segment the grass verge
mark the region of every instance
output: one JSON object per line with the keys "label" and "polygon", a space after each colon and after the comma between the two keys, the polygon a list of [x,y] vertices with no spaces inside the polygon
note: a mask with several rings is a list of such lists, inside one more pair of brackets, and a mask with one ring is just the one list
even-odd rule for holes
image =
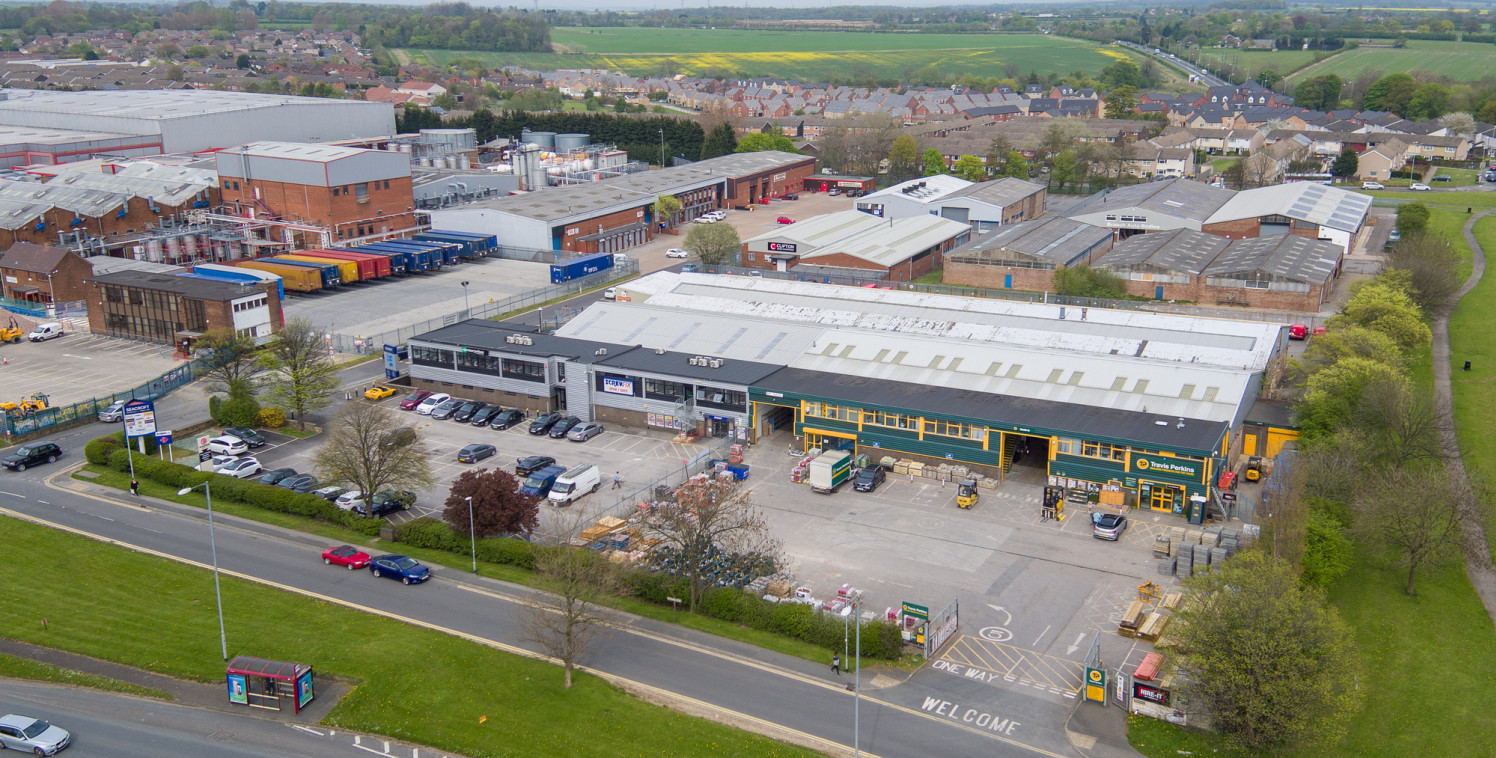
{"label": "grass verge", "polygon": [[172,696],[163,691],[130,683],[5,654],[0,654],[0,677],[35,680],[78,686],[170,701]]}
{"label": "grass verge", "polygon": [[[581,673],[571,690],[563,690],[561,670],[549,664],[511,655],[447,635],[227,577],[222,587],[231,642],[238,652],[311,663],[324,673],[361,682],[327,716],[328,725],[374,732],[479,757],[509,755],[520,744],[527,755],[810,755],[808,751],[636,700],[598,678]],[[49,627],[44,632],[32,612],[0,614],[0,635],[200,681],[221,681],[222,667],[216,648],[217,629],[211,573],[19,521],[0,519],[0,538],[8,545],[11,561],[0,597],[8,608],[48,608]],[[151,603],[118,602],[118,598],[138,596],[144,586],[150,588]]]}
{"label": "grass verge", "polygon": [[[1462,455],[1471,476],[1496,476],[1496,440],[1489,432],[1496,420],[1496,395],[1492,389],[1492,377],[1496,377],[1496,269],[1490,268],[1496,261],[1496,212],[1477,221],[1472,231],[1487,257],[1488,268],[1482,279],[1467,296],[1463,298],[1450,317],[1451,377],[1455,422]],[[1496,517],[1487,524],[1488,540],[1496,535]],[[1469,360],[1473,366],[1470,372],[1463,371],[1463,362]],[[1461,237],[1456,244],[1462,250],[1465,246]]]}
{"label": "grass verge", "polygon": [[521,315],[533,313],[536,309],[570,300],[590,293],[615,287],[638,278],[644,274],[636,273],[631,275],[614,280],[571,294],[566,295],[487,318],[494,321],[503,321]]}

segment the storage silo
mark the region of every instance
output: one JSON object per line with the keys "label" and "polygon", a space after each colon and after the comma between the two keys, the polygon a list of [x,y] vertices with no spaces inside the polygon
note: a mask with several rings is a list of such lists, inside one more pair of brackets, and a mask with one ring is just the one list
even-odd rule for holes
{"label": "storage silo", "polygon": [[590,135],[583,133],[563,133],[555,135],[554,140],[555,147],[558,152],[565,154],[583,150],[590,144]]}
{"label": "storage silo", "polygon": [[163,261],[163,248],[162,241],[158,238],[151,238],[146,241],[145,260],[158,263]]}
{"label": "storage silo", "polygon": [[471,159],[465,154],[457,157],[458,164],[458,168],[462,170],[469,170],[471,167]]}
{"label": "storage silo", "polygon": [[555,143],[556,133],[547,131],[531,131],[526,141],[535,143],[543,150],[551,151],[555,149]]}
{"label": "storage silo", "polygon": [[168,262],[172,263],[176,263],[181,260],[181,253],[182,247],[180,238],[175,236],[166,238],[165,243],[165,254]]}

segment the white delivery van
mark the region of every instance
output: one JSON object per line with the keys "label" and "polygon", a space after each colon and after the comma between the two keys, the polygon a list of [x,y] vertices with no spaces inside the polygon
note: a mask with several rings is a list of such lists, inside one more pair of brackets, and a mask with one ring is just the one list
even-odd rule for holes
{"label": "white delivery van", "polygon": [[63,326],[57,322],[46,322],[38,324],[35,328],[28,336],[29,341],[38,342],[64,336]]}
{"label": "white delivery van", "polygon": [[556,479],[550,490],[548,497],[551,502],[560,505],[568,504],[587,494],[595,491],[600,487],[601,479],[598,467],[593,464],[583,464],[568,470]]}

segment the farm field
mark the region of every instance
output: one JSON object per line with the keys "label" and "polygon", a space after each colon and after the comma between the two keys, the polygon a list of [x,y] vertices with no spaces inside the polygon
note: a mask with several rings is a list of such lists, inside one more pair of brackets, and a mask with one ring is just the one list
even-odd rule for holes
{"label": "farm field", "polygon": [[1140,59],[1116,47],[1042,35],[976,34],[886,34],[855,32],[798,32],[731,30],[698,31],[633,28],[584,29],[559,27],[552,32],[553,45],[570,53],[511,53],[480,51],[403,49],[399,52],[412,63],[443,65],[456,58],[476,58],[491,66],[515,65],[541,70],[564,68],[604,68],[642,75],[656,74],[666,62],[673,60],[683,74],[700,74],[713,67],[747,76],[774,76],[819,81],[864,70],[880,78],[900,78],[906,71],[932,65],[951,75],[1003,76],[1005,63],[1016,62],[1021,73],[1067,73],[1079,70],[1092,75],[1119,59]]}
{"label": "farm field", "polygon": [[1199,52],[1198,63],[1213,73],[1228,72],[1233,62],[1238,68],[1248,70],[1253,76],[1265,69],[1272,69],[1281,75],[1286,76],[1291,72],[1314,62],[1317,51],[1290,50],[1276,51],[1247,51],[1204,49]]}
{"label": "farm field", "polygon": [[1378,71],[1383,75],[1402,72],[1426,71],[1460,81],[1473,81],[1496,75],[1496,46],[1475,43],[1414,40],[1409,42],[1407,48],[1360,48],[1343,52],[1319,63],[1308,66],[1294,73],[1290,78],[1290,84],[1296,84],[1306,78],[1326,74],[1335,74],[1347,81],[1366,71]]}

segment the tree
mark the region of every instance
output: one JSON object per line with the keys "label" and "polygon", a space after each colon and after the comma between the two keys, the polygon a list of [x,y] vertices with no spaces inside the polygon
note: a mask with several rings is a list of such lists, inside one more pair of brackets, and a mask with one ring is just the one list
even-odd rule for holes
{"label": "tree", "polygon": [[1242,169],[1245,181],[1253,187],[1260,187],[1267,186],[1275,182],[1279,174],[1280,165],[1276,159],[1267,153],[1259,151],[1244,158],[1238,164]]}
{"label": "tree", "polygon": [[444,504],[442,519],[455,531],[465,535],[469,534],[470,509],[467,498],[471,497],[471,533],[479,538],[529,534],[538,526],[539,499],[519,492],[519,483],[513,475],[501,469],[480,468],[464,471],[452,484]]}
{"label": "tree", "polygon": [[702,145],[701,159],[704,160],[734,153],[738,147],[738,142],[734,129],[731,124],[725,122],[714,127],[707,133]]}
{"label": "tree", "polygon": [[684,248],[698,257],[705,265],[734,265],[741,250],[742,243],[737,231],[730,223],[694,224],[686,236]]}
{"label": "tree", "polygon": [[1022,153],[1016,150],[1010,150],[1005,164],[1005,176],[1026,180],[1030,179],[1030,170],[1028,162]]}
{"label": "tree", "polygon": [[1354,505],[1357,517],[1355,528],[1369,542],[1396,556],[1408,569],[1405,591],[1408,595],[1416,594],[1416,577],[1418,569],[1435,565],[1453,554],[1460,543],[1460,501],[1450,478],[1439,466],[1404,468],[1377,471]]}
{"label": "tree", "polygon": [[1095,136],[1084,121],[1068,117],[1052,119],[1050,123],[1046,124],[1040,136],[1039,145],[1044,157],[1053,156],[1066,149],[1072,149],[1078,144],[1092,140]]}
{"label": "tree", "polygon": [[235,63],[237,69],[248,69],[252,63],[249,55],[245,53],[242,53],[237,56]]}
{"label": "tree", "polygon": [[1324,600],[1323,591],[1302,585],[1290,564],[1257,551],[1247,551],[1229,559],[1217,570],[1198,573],[1186,581],[1193,601],[1181,607],[1169,632],[1183,652],[1181,676],[1191,709],[1204,711],[1216,729],[1249,750],[1256,751],[1289,745],[1333,746],[1344,735],[1349,719],[1360,706],[1354,638],[1350,629]]}
{"label": "tree", "polygon": [[1302,81],[1294,90],[1295,106],[1324,111],[1333,110],[1338,107],[1343,83],[1339,76],[1332,74],[1326,74]]}
{"label": "tree", "polygon": [[1345,180],[1356,176],[1359,168],[1359,161],[1357,153],[1352,148],[1346,148],[1335,160],[1331,166],[1330,173]]}
{"label": "tree", "polygon": [[928,148],[922,153],[923,169],[923,176],[933,176],[943,174],[947,172],[947,168],[944,157],[936,148]]}
{"label": "tree", "polygon": [[312,456],[317,469],[327,481],[345,483],[368,499],[375,493],[389,489],[422,490],[430,487],[433,481],[427,451],[419,441],[401,441],[389,435],[402,425],[402,420],[384,406],[356,399],[344,404],[329,427],[327,440]]}
{"label": "tree", "polygon": [[1357,411],[1360,400],[1367,388],[1377,384],[1401,384],[1407,381],[1400,371],[1382,362],[1365,358],[1354,357],[1343,359],[1311,376],[1305,384],[1305,391],[1295,409],[1295,419],[1306,437],[1328,436],[1347,424]]}
{"label": "tree", "polygon": [[1421,202],[1411,202],[1399,205],[1396,212],[1396,228],[1400,234],[1405,236],[1426,230],[1431,214],[1430,209]]}
{"label": "tree", "polygon": [[1222,179],[1228,188],[1235,190],[1245,189],[1247,184],[1247,171],[1241,160],[1237,160],[1229,165],[1221,174]]}
{"label": "tree", "polygon": [[1431,340],[1431,330],[1423,318],[1423,314],[1409,293],[1411,282],[1405,271],[1388,270],[1373,279],[1359,282],[1340,314],[1330,320],[1331,329],[1343,323],[1355,324],[1382,332],[1392,339],[1402,350],[1410,352],[1428,346]]}
{"label": "tree", "polygon": [[993,138],[988,148],[986,166],[990,176],[1001,176],[1006,175],[1006,163],[1009,152],[1014,148],[1005,136],[999,134]]}
{"label": "tree", "polygon": [[1135,118],[1138,98],[1138,92],[1136,88],[1131,86],[1120,86],[1106,95],[1105,117],[1111,119],[1128,119]]}
{"label": "tree", "polygon": [[1302,356],[1293,362],[1294,373],[1305,378],[1344,359],[1355,357],[1386,363],[1400,372],[1404,367],[1402,351],[1394,340],[1383,332],[1349,323],[1344,323],[1311,339]]}
{"label": "tree", "polygon": [[973,155],[967,154],[959,156],[952,169],[956,176],[971,182],[979,182],[985,179],[986,169],[980,157]]}
{"label": "tree", "polygon": [[751,560],[781,566],[781,548],[762,512],[752,502],[751,493],[736,480],[697,476],[688,480],[677,490],[674,501],[656,504],[653,510],[643,515],[647,531],[652,531],[665,545],[675,550],[679,557],[679,572],[689,586],[689,606],[694,612],[712,581],[716,561]]}
{"label": "tree", "polygon": [[737,142],[735,152],[742,153],[765,151],[773,150],[794,153],[798,153],[791,139],[783,135],[759,133],[749,133]]}
{"label": "tree", "polygon": [[262,354],[270,394],[282,407],[296,414],[299,429],[304,430],[306,413],[327,407],[338,384],[337,367],[332,361],[320,330],[304,318],[297,317],[288,320],[282,330]]}
{"label": "tree", "polygon": [[475,132],[475,139],[479,145],[490,142],[498,136],[498,120],[492,111],[487,108],[480,108],[475,111],[468,124]]}
{"label": "tree", "polygon": [[1266,68],[1259,72],[1255,79],[1261,86],[1267,89],[1274,89],[1284,78],[1273,69]]}
{"label": "tree", "polygon": [[210,414],[214,421],[224,426],[256,426],[261,407],[254,397],[253,388],[246,382],[233,382],[227,389],[227,399],[220,400],[217,396],[210,397]]}
{"label": "tree", "polygon": [[658,195],[653,206],[654,219],[656,223],[673,225],[675,216],[682,209],[682,202],[672,195]]}
{"label": "tree", "polygon": [[1052,277],[1051,288],[1056,294],[1081,297],[1119,299],[1126,296],[1125,282],[1118,276],[1109,272],[1092,268],[1084,263],[1072,268],[1063,266],[1056,268]]}
{"label": "tree", "polygon": [[1438,118],[1441,125],[1457,136],[1472,135],[1475,129],[1475,119],[1470,113],[1458,111],[1444,114]]}
{"label": "tree", "polygon": [[1063,188],[1066,183],[1077,181],[1079,169],[1075,152],[1071,150],[1063,150],[1055,156],[1050,176],[1051,181],[1055,182],[1059,188]]}
{"label": "tree", "polygon": [[1327,588],[1350,569],[1352,546],[1343,526],[1324,509],[1310,507],[1306,531],[1304,555],[1301,564],[1301,578],[1308,585],[1320,588]]}
{"label": "tree", "polygon": [[205,332],[193,346],[195,354],[210,367],[204,375],[205,387],[209,392],[229,392],[231,388],[241,385],[253,390],[265,367],[257,355],[257,347],[253,339],[239,334],[229,329],[218,329]]}
{"label": "tree", "polygon": [[571,688],[574,666],[588,651],[597,631],[606,621],[607,609],[597,603],[600,598],[621,594],[624,586],[617,566],[596,552],[571,546],[570,539],[580,535],[582,526],[597,515],[584,518],[581,510],[563,512],[552,508],[555,513],[556,534],[553,543],[538,547],[535,554],[535,572],[548,580],[548,592],[531,596],[534,602],[523,611],[521,624],[526,640],[534,643],[562,664],[564,688]]}
{"label": "tree", "polygon": [[1434,313],[1446,307],[1448,300],[1462,285],[1458,270],[1461,258],[1446,236],[1433,232],[1417,231],[1406,235],[1386,252],[1387,266],[1393,270],[1406,272],[1409,279],[1409,295],[1424,313]]}
{"label": "tree", "polygon": [[1363,100],[1363,108],[1369,110],[1386,111],[1405,116],[1410,101],[1419,86],[1410,74],[1402,73],[1394,73],[1377,80],[1370,85]]}
{"label": "tree", "polygon": [[1415,391],[1405,382],[1374,382],[1363,389],[1349,428],[1362,441],[1361,459],[1377,467],[1404,468],[1415,462],[1438,462],[1444,458],[1440,413],[1427,393]]}
{"label": "tree", "polygon": [[920,155],[916,140],[911,136],[906,134],[898,137],[894,140],[888,154],[889,164],[889,172],[896,183],[906,181],[918,175],[919,161]]}
{"label": "tree", "polygon": [[1431,82],[1419,86],[1408,103],[1407,112],[1403,117],[1413,120],[1425,120],[1437,118],[1449,110],[1450,91],[1445,87],[1439,84]]}

